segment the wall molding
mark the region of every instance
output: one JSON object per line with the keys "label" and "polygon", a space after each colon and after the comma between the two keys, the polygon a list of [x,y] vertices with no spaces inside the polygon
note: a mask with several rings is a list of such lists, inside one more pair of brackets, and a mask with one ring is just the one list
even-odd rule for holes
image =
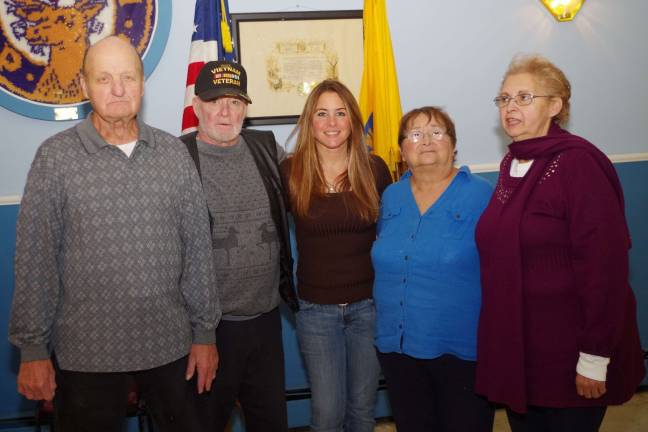
{"label": "wall molding", "polygon": [[[610,160],[614,163],[618,163],[639,162],[648,161],[648,152],[646,153],[633,153],[623,154],[607,155]],[[484,164],[470,164],[468,165],[472,173],[494,172],[499,170],[499,163],[488,163]]]}
{"label": "wall molding", "polygon": [[16,195],[12,196],[0,196],[0,206],[5,205],[15,205],[19,204],[21,199],[21,195]]}
{"label": "wall molding", "polygon": [[[618,163],[639,162],[648,161],[648,152],[644,153],[635,153],[611,155],[607,155],[613,163]],[[497,163],[473,164],[468,165],[472,173],[495,172],[499,170],[499,162]],[[12,196],[0,196],[0,206],[5,205],[20,205],[21,195],[14,195]]]}
{"label": "wall molding", "polygon": [[613,163],[637,162],[644,161],[648,161],[648,153],[627,153],[629,154],[624,154],[610,155],[608,156]]}
{"label": "wall molding", "polygon": [[499,163],[487,163],[485,164],[469,164],[468,167],[469,167],[471,172],[475,173],[494,172],[499,171]]}

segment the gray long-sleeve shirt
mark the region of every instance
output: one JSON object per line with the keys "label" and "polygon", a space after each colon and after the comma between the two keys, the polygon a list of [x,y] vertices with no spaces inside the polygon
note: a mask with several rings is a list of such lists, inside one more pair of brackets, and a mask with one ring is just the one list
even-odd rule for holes
{"label": "gray long-sleeve shirt", "polygon": [[107,372],[141,370],[161,366],[188,354],[191,343],[213,343],[220,312],[216,290],[207,210],[199,178],[184,145],[175,137],[139,122],[139,138],[130,158],[115,146],[107,144],[96,131],[90,120],[86,120],[46,140],[39,149],[30,169],[18,219],[15,264],[15,287],[9,332],[9,340],[21,349],[22,361],[48,358],[52,348],[62,369],[89,372]]}

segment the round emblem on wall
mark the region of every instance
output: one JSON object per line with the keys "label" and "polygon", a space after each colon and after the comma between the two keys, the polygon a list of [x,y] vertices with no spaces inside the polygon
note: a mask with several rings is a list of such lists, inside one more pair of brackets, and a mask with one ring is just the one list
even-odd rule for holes
{"label": "round emblem on wall", "polygon": [[152,72],[164,51],[171,23],[171,0],[0,0],[0,105],[17,113],[31,117],[48,120],[66,120],[84,118],[92,108],[84,99],[79,82],[84,53],[89,45],[109,35],[117,35],[130,41],[143,59],[146,77]]}

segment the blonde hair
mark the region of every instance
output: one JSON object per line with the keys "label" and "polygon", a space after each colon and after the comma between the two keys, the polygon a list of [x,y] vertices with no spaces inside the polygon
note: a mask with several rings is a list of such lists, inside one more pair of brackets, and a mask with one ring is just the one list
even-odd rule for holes
{"label": "blonde hair", "polygon": [[312,127],[312,121],[320,96],[328,92],[336,93],[342,100],[347,111],[351,129],[347,147],[348,157],[348,167],[339,180],[341,190],[351,192],[344,195],[346,207],[356,213],[363,221],[372,222],[378,217],[379,197],[375,183],[374,169],[363,136],[363,125],[359,107],[353,95],[346,86],[335,80],[325,80],[316,86],[309,95],[295,129],[291,135],[297,133],[296,148],[291,160],[289,187],[292,211],[298,216],[307,216],[310,208],[311,200],[314,195],[324,195],[326,182],[322,168]]}
{"label": "blonde hair", "polygon": [[553,96],[558,97],[562,100],[562,110],[552,119],[559,124],[563,125],[568,121],[570,113],[570,108],[571,86],[567,78],[563,72],[546,58],[540,55],[534,54],[519,54],[513,58],[503,78],[502,83],[511,75],[526,73],[531,74],[536,82],[546,94]]}

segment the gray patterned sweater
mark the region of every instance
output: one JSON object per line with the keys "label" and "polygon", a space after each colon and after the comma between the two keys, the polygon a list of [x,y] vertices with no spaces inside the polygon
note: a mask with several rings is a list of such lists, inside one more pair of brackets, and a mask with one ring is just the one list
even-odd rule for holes
{"label": "gray patterned sweater", "polygon": [[175,137],[139,122],[139,139],[130,157],[101,138],[90,121],[86,120],[46,140],[38,150],[29,173],[18,219],[15,264],[15,286],[8,339],[21,350],[22,361],[45,359],[53,349],[61,369],[88,372],[108,372],[141,370],[161,366],[188,354],[191,343],[213,343],[220,312],[216,289],[206,204],[198,176],[184,145]]}
{"label": "gray patterned sweater", "polygon": [[[240,136],[239,143],[230,147],[220,147],[197,141],[200,160],[203,185],[208,206],[213,218],[213,246],[218,292],[224,320],[245,320],[273,310],[279,303],[279,240],[270,209],[269,199],[260,174],[244,138]],[[278,158],[283,158],[283,149],[277,146]]]}

